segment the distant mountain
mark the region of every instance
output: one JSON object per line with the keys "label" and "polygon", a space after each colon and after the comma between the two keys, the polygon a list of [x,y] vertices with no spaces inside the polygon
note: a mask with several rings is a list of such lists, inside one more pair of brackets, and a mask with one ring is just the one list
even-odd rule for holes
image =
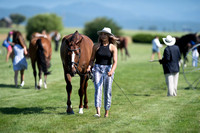
{"label": "distant mountain", "polygon": [[8,8],[9,9],[5,8],[0,8],[0,12],[1,12],[0,16],[1,18],[7,16],[8,16],[13,13],[18,13],[23,15],[27,17],[28,18],[33,16],[34,15],[41,13],[49,12],[49,10],[41,7],[29,6],[18,6],[20,7],[10,9]]}
{"label": "distant mountain", "polygon": [[35,6],[20,6],[16,8],[9,9],[5,8],[0,8],[0,18],[7,16],[8,16],[13,13],[18,13],[23,15],[29,18],[35,15],[45,13],[56,13],[57,15],[62,17],[64,26],[71,27],[84,27],[85,22],[91,21],[97,17],[107,17],[112,19],[119,25],[123,28],[126,29],[152,29],[174,31],[174,30],[179,31],[185,29],[193,31],[200,31],[200,27],[199,23],[183,21],[180,22],[176,20],[174,21],[168,20],[164,18],[154,16],[151,14],[147,16],[147,15],[140,16],[135,13],[130,12],[126,10],[119,8],[118,9],[111,6],[107,6],[93,2],[89,2],[83,1],[85,2],[76,2],[65,5],[60,5],[53,8],[49,8],[49,9],[41,7]]}

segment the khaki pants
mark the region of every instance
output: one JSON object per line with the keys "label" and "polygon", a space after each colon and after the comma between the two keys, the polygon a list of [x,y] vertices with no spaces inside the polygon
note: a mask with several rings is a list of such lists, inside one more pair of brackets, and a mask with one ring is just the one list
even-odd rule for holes
{"label": "khaki pants", "polygon": [[178,82],[179,72],[175,73],[165,74],[165,77],[166,83],[168,87],[168,92],[167,96],[177,96],[177,90]]}

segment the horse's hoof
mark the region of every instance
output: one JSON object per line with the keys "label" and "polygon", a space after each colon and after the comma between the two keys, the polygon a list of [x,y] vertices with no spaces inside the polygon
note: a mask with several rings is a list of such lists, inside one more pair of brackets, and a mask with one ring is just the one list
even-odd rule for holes
{"label": "horse's hoof", "polygon": [[42,88],[39,86],[37,86],[37,89],[40,90]]}
{"label": "horse's hoof", "polygon": [[67,110],[67,114],[69,115],[74,114],[74,111],[72,110],[68,111],[70,110]]}
{"label": "horse's hoof", "polygon": [[86,105],[84,105],[84,108],[88,109],[89,107]]}
{"label": "horse's hoof", "polygon": [[83,114],[83,108],[79,108],[79,114]]}

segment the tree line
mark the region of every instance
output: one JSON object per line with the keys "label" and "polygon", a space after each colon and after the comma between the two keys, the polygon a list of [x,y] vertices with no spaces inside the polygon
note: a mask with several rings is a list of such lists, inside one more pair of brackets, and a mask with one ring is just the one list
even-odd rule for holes
{"label": "tree line", "polygon": [[[58,16],[55,14],[50,14],[46,13],[48,14],[39,14],[32,17],[28,19],[26,25],[25,24],[26,32],[26,39],[29,40],[30,40],[32,33],[37,32],[42,32],[44,29],[46,32],[57,31],[59,32],[62,31],[64,27],[63,25],[62,18]],[[108,27],[112,29],[112,33],[115,35],[120,36],[121,34],[121,27],[115,22],[111,19],[106,17],[98,17],[93,20],[89,22],[85,23],[83,30],[83,34],[87,35],[89,37],[96,43],[98,38],[97,31],[103,29],[104,27]],[[26,17],[20,14],[11,14],[10,17],[12,20],[14,24],[18,25],[22,23],[26,20]]]}
{"label": "tree line", "polygon": [[[17,26],[22,23],[26,20],[26,17],[20,14],[11,14],[10,13],[9,18],[2,18],[0,21],[0,27],[8,27],[6,25],[8,24],[6,23],[16,24]],[[6,19],[10,19],[11,21],[10,23],[9,20]]]}

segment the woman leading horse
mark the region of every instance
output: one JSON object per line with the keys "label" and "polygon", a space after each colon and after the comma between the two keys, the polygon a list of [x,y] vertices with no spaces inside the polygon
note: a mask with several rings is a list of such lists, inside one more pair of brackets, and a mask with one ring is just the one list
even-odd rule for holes
{"label": "woman leading horse", "polygon": [[[80,77],[80,83],[79,94],[80,98],[79,111],[80,114],[83,114],[83,107],[86,108],[88,108],[87,102],[88,104],[87,93],[87,88],[88,84],[87,82],[89,78],[88,76],[87,69],[91,57],[93,44],[92,40],[88,37],[84,35],[79,34],[77,30],[74,34],[72,34],[65,36],[62,40],[62,42],[60,50],[60,54],[63,65],[64,73],[65,80],[67,85],[66,84],[67,98],[67,113],[70,114],[74,114],[71,104],[71,97],[72,87],[71,78],[76,74],[78,74]],[[83,95],[84,97],[84,106],[82,102],[83,100]]]}

